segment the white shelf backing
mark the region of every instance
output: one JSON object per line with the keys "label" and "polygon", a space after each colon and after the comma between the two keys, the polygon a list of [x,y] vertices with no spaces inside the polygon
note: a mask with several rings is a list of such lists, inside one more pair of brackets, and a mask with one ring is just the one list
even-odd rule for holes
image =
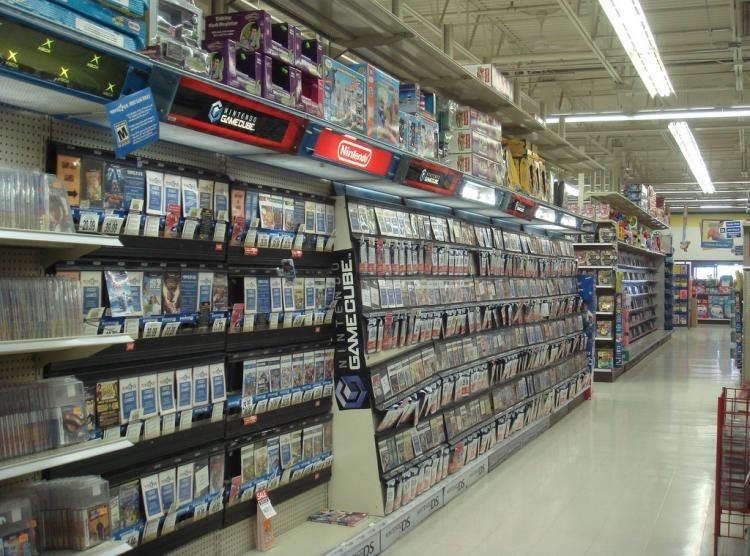
{"label": "white shelf backing", "polygon": [[669,229],[670,225],[660,220],[629,200],[624,195],[614,192],[596,192],[589,195],[590,199],[610,204],[615,209],[628,215],[633,215],[637,216],[639,222],[654,230],[662,230]]}
{"label": "white shelf backing", "polygon": [[85,358],[112,345],[129,343],[135,340],[127,334],[112,334],[110,335],[96,335],[61,338],[39,339],[0,342],[0,356],[49,352],[48,356],[44,358],[46,361]]}
{"label": "white shelf backing", "polygon": [[627,352],[628,360],[624,362],[627,363],[635,359],[642,353],[650,348],[655,344],[661,341],[672,334],[672,331],[662,330],[657,329],[645,335],[634,342],[623,348],[623,352]]}
{"label": "white shelf backing", "polygon": [[658,257],[664,257],[666,254],[635,246],[618,240],[617,244],[618,250],[628,251],[636,253],[641,254]]}
{"label": "white shelf backing", "polygon": [[117,439],[112,441],[96,440],[65,447],[54,450],[31,455],[0,462],[0,481],[75,462],[93,457],[118,451],[132,446],[131,442],[125,439]]}
{"label": "white shelf backing", "polygon": [[117,556],[128,552],[133,549],[127,542],[117,541],[107,541],[85,551],[64,550],[48,551],[44,552],[45,556]]}

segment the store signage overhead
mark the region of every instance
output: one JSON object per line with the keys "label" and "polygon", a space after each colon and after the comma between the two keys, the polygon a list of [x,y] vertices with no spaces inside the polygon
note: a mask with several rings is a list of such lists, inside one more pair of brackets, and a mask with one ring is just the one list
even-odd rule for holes
{"label": "store signage overhead", "polygon": [[312,151],[313,156],[337,164],[380,176],[385,176],[389,173],[393,159],[393,154],[387,151],[363,142],[351,136],[337,133],[324,127],[319,132]]}
{"label": "store signage overhead", "polygon": [[505,210],[508,214],[531,221],[534,218],[534,214],[536,210],[536,203],[529,199],[520,196],[516,194],[511,194],[510,198]]}
{"label": "store signage overhead", "polygon": [[406,185],[448,196],[454,195],[461,181],[462,177],[461,173],[436,163],[414,158],[409,161],[402,181]]}
{"label": "store signage overhead", "polygon": [[724,222],[723,229],[719,230],[723,233],[725,233],[726,238],[729,239],[742,238],[742,222],[738,220],[728,220]]}
{"label": "store signage overhead", "polygon": [[167,118],[169,122],[220,137],[260,147],[287,152],[294,152],[304,132],[306,120],[258,102],[192,78],[182,77],[178,86]]}

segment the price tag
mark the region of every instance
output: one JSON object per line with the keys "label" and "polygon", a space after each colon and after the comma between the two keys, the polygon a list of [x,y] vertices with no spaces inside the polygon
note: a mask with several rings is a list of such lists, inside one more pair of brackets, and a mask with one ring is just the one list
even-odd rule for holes
{"label": "price tag", "polygon": [[306,312],[304,322],[304,326],[313,326],[314,318],[314,314],[311,310],[311,312]]}
{"label": "price tag", "polygon": [[180,414],[180,430],[187,430],[192,428],[193,420],[193,409],[189,409],[187,410],[183,410]]}
{"label": "price tag", "polygon": [[256,243],[257,237],[257,229],[253,228],[249,228],[246,235],[244,243],[244,247],[254,247]]}
{"label": "price tag", "polygon": [[290,312],[286,312],[284,315],[283,323],[283,327],[285,328],[289,328],[293,326],[294,318],[294,314]]}
{"label": "price tag", "polygon": [[281,396],[276,396],[274,397],[269,399],[268,402],[267,411],[272,412],[270,411],[275,411],[279,406],[281,400]]}
{"label": "price tag", "polygon": [[140,319],[136,317],[137,318],[126,318],[124,324],[124,333],[134,338],[138,338],[139,334],[139,325]]}
{"label": "price tag", "polygon": [[244,315],[243,325],[242,330],[244,332],[251,332],[254,330],[255,314],[253,313],[249,313]]}
{"label": "price tag", "polygon": [[313,388],[313,392],[312,395],[313,399],[318,399],[322,397],[323,395],[323,387],[322,385],[318,385]]}
{"label": "price tag", "polygon": [[315,312],[314,315],[314,324],[317,325],[321,325],[323,324],[325,319],[326,313],[322,312]]}
{"label": "price tag", "polygon": [[138,212],[138,213],[142,212],[144,200],[143,199],[139,199],[133,198],[131,201],[129,209],[130,212]]}
{"label": "price tag", "polygon": [[284,249],[291,249],[294,240],[294,236],[289,235],[285,235],[282,239],[281,244],[281,248]]}
{"label": "price tag", "polygon": [[211,422],[218,422],[223,419],[224,411],[224,401],[220,402],[215,402],[213,405],[211,417]]}
{"label": "price tag", "polygon": [[105,217],[102,227],[102,233],[112,235],[119,235],[124,219],[121,217],[112,215]]}
{"label": "price tag", "polygon": [[332,383],[328,383],[324,385],[323,392],[323,396],[325,397],[329,397],[332,395],[333,391],[333,385]]}
{"label": "price tag", "polygon": [[324,324],[330,324],[332,323],[335,310],[335,303],[331,308],[329,308],[325,315],[324,322]]}
{"label": "price tag", "polygon": [[144,439],[148,440],[160,437],[160,417],[156,417],[152,417],[145,421],[144,432]]}
{"label": "price tag", "polygon": [[128,214],[125,226],[124,233],[126,235],[136,235],[136,236],[140,234],[141,214],[132,212]]}
{"label": "price tag", "polygon": [[177,513],[176,511],[172,511],[167,514],[162,527],[162,535],[170,533],[174,531],[176,525]]}
{"label": "price tag", "polygon": [[146,237],[159,237],[160,220],[160,216],[146,216],[143,235]]}
{"label": "price tag", "polygon": [[119,323],[110,323],[103,328],[102,335],[113,335],[120,334],[122,330],[122,325]]}
{"label": "price tag", "polygon": [[162,325],[161,322],[157,322],[151,321],[144,324],[143,334],[143,338],[158,338],[161,333],[161,329]]}
{"label": "price tag", "polygon": [[222,496],[216,496],[210,503],[208,511],[209,515],[212,515],[219,512],[223,509],[223,501]]}
{"label": "price tag", "polygon": [[227,223],[222,221],[217,221],[215,225],[213,240],[215,242],[223,242],[226,237]]}
{"label": "price tag", "polygon": [[198,225],[198,221],[189,219],[184,222],[182,233],[182,238],[191,240],[194,238],[196,230]]}
{"label": "price tag", "polygon": [[147,522],[147,523],[144,529],[143,536],[141,542],[145,543],[156,538],[157,536],[160,519],[156,518],[151,521]]}
{"label": "price tag", "polygon": [[176,422],[176,414],[174,413],[163,415],[162,420],[162,434],[165,435],[172,434],[175,432]]}
{"label": "price tag", "polygon": [[291,397],[293,396],[289,393],[285,394],[281,397],[280,407],[286,407],[290,406],[291,402]]}
{"label": "price tag", "polygon": [[98,232],[99,222],[99,214],[95,212],[87,211],[82,211],[80,215],[78,231],[81,232]]}
{"label": "price tag", "polygon": [[325,251],[330,252],[334,251],[335,230],[334,233],[330,236],[326,242],[325,249]]}
{"label": "price tag", "polygon": [[219,210],[217,214],[217,220],[220,221],[227,222],[228,220],[228,211],[226,210]]}
{"label": "price tag", "polygon": [[296,405],[302,402],[303,396],[303,392],[300,390],[295,390],[292,394],[292,399],[291,401],[292,405]]}
{"label": "price tag", "polygon": [[133,443],[137,443],[140,439],[140,437],[142,426],[142,421],[132,421],[128,423],[126,431],[126,439]]}
{"label": "price tag", "polygon": [[120,439],[121,435],[121,431],[119,426],[114,426],[116,427],[111,427],[105,430],[103,436],[104,440],[111,440]]}
{"label": "price tag", "polygon": [[258,508],[265,518],[269,519],[278,514],[273,507],[267,493],[266,489],[261,489],[256,492],[256,498],[258,502]]}
{"label": "price tag", "polygon": [[301,233],[297,233],[295,237],[293,245],[293,249],[298,250],[302,250],[302,249],[304,242],[305,236]]}
{"label": "price tag", "polygon": [[171,322],[164,325],[161,335],[163,337],[172,337],[176,335],[180,327],[181,322]]}
{"label": "price tag", "polygon": [[309,389],[305,390],[302,397],[302,401],[303,403],[307,402],[311,400],[313,396],[313,391],[312,389]]}
{"label": "price tag", "polygon": [[194,521],[205,518],[208,514],[208,505],[205,501],[199,504],[196,504],[194,510]]}
{"label": "price tag", "polygon": [[216,333],[217,332],[224,332],[226,328],[227,318],[225,317],[223,318],[218,318],[214,320],[212,327],[212,332]]}
{"label": "price tag", "polygon": [[316,240],[316,244],[315,251],[320,252],[324,251],[325,247],[325,237],[323,236],[317,236]]}
{"label": "price tag", "polygon": [[271,313],[269,316],[269,329],[277,329],[278,327],[280,314],[278,313]]}

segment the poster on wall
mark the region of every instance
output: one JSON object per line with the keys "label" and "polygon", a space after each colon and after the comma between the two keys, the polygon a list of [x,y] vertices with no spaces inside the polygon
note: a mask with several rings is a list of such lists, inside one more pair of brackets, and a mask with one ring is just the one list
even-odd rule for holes
{"label": "poster on wall", "polygon": [[733,245],[733,239],[727,238],[726,227],[726,221],[718,220],[713,220],[703,219],[701,222],[701,246],[703,249],[724,248],[732,249]]}

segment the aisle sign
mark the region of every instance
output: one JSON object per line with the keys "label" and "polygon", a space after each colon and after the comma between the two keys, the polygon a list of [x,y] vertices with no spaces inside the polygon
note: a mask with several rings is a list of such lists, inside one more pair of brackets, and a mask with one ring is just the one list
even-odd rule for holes
{"label": "aisle sign", "polygon": [[726,239],[738,238],[742,238],[742,222],[738,220],[728,220],[723,223],[724,224],[720,231],[725,234]]}
{"label": "aisle sign", "polygon": [[123,96],[105,105],[112,134],[115,155],[119,160],[134,151],[156,142],[159,140],[159,117],[150,87],[132,94]]}

